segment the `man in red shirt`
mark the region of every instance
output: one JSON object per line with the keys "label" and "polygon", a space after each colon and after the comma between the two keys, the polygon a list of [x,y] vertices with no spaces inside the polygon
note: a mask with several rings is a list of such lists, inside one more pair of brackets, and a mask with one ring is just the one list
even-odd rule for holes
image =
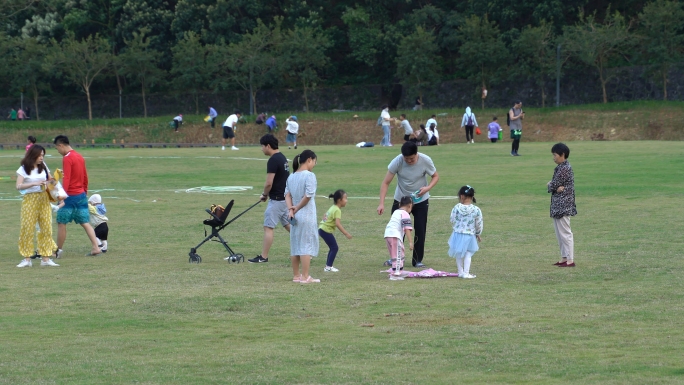
{"label": "man in red shirt", "polygon": [[60,258],[63,252],[62,248],[66,238],[67,232],[66,225],[72,221],[82,226],[86,232],[92,244],[92,249],[88,256],[94,256],[102,253],[98,245],[94,230],[89,223],[90,216],[87,197],[88,181],[87,172],[84,159],[80,154],[73,150],[67,137],[63,135],[59,135],[54,140],[55,148],[63,157],[63,167],[64,177],[62,181],[62,185],[68,197],[64,201],[64,206],[57,211],[58,234],[57,243],[58,249],[56,258]]}

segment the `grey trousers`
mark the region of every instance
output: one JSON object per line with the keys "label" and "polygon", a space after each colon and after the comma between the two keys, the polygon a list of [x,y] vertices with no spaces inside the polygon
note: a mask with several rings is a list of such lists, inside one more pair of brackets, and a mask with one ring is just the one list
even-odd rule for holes
{"label": "grey trousers", "polygon": [[554,222],[554,227],[560,250],[561,257],[567,259],[568,263],[572,262],[574,259],[574,243],[573,234],[571,230],[570,223],[570,216],[565,216],[561,218],[552,218]]}

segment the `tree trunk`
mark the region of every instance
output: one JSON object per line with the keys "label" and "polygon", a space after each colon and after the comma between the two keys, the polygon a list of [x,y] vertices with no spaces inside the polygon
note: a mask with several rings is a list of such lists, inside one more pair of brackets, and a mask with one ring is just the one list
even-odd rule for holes
{"label": "tree trunk", "polygon": [[606,82],[603,78],[603,76],[601,76],[601,82],[603,97],[603,103],[606,104],[607,104],[607,97],[606,86]]}
{"label": "tree trunk", "polygon": [[119,74],[115,70],[116,79],[119,92],[119,99],[120,119],[122,116],[121,110],[122,111],[121,101],[122,87]]}
{"label": "tree trunk", "polygon": [[199,114],[199,110],[198,97],[198,93],[196,92],[195,91],[194,96],[196,108],[196,114]]}
{"label": "tree trunk", "polygon": [[37,121],[41,120],[40,119],[39,117],[38,100],[38,96],[39,98],[37,87],[34,82],[33,86],[32,84],[33,90],[34,101],[35,115]]}
{"label": "tree trunk", "polygon": [[303,86],[304,94],[303,94],[305,101],[305,106],[307,114],[309,112],[308,94],[307,92],[308,88],[306,82],[307,81],[303,81]]}
{"label": "tree trunk", "polygon": [[147,108],[146,103],[145,86],[144,81],[140,83],[142,83],[142,98],[144,109],[144,117],[147,118]]}
{"label": "tree trunk", "polygon": [[666,101],[668,100],[667,91],[667,81],[668,83],[667,74],[667,70],[664,70],[663,73],[663,100]]}
{"label": "tree trunk", "polygon": [[607,104],[606,80],[605,80],[603,68],[603,62],[599,59],[598,67],[603,96],[603,104]]}
{"label": "tree trunk", "polygon": [[546,97],[545,90],[544,86],[541,87],[542,103],[542,108],[545,108],[545,103]]}
{"label": "tree trunk", "polygon": [[253,109],[250,112],[250,114],[256,114],[257,109],[256,98],[257,91],[255,90],[254,89],[251,93],[251,97]]}
{"label": "tree trunk", "polygon": [[90,96],[89,87],[84,87],[85,92],[87,97],[88,107],[88,112],[89,120],[93,121],[92,120],[92,109],[91,100]]}

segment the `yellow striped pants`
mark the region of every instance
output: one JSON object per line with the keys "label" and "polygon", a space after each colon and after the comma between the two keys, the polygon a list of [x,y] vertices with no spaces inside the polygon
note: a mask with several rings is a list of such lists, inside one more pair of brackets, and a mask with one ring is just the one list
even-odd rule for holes
{"label": "yellow striped pants", "polygon": [[29,193],[24,195],[21,210],[21,219],[19,240],[18,243],[19,251],[22,257],[27,258],[33,255],[35,250],[33,241],[37,223],[41,228],[37,235],[38,253],[42,256],[52,256],[57,248],[56,244],[52,237],[52,212],[47,195],[44,191],[39,193]]}

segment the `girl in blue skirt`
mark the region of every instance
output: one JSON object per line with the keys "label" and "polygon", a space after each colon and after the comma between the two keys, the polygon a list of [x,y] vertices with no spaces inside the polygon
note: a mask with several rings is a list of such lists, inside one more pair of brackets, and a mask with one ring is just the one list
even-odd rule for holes
{"label": "girl in blue skirt", "polygon": [[478,243],[481,239],[480,235],[483,229],[483,217],[480,209],[472,203],[477,202],[474,196],[475,192],[471,186],[467,185],[462,187],[459,191],[459,202],[452,210],[450,218],[453,228],[453,232],[448,242],[449,248],[449,256],[456,259],[459,277],[470,279],[477,277],[470,274],[471,257],[479,250]]}

